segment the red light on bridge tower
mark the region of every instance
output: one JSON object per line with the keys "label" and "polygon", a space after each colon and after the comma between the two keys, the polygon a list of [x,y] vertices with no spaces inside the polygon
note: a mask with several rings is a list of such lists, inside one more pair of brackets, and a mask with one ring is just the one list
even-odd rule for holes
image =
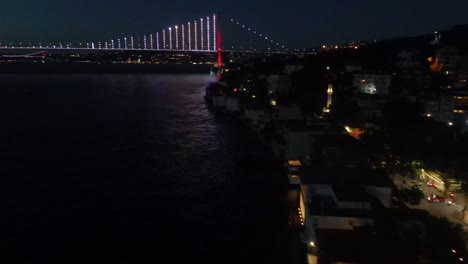
{"label": "red light on bridge tower", "polygon": [[218,72],[221,73],[222,71],[222,38],[220,22],[220,18],[219,14],[217,15],[215,15],[216,21],[215,23],[216,27],[216,40],[217,56]]}

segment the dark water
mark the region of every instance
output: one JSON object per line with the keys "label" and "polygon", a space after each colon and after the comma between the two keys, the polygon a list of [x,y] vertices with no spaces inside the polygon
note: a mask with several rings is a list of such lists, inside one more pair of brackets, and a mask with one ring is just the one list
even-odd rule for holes
{"label": "dark water", "polygon": [[188,261],[192,263],[287,263],[285,239],[284,183],[275,164],[256,166],[238,164],[233,157],[237,151],[258,150],[262,148],[254,136],[233,119],[212,113],[203,103],[204,87],[215,79],[205,75],[0,75],[0,147],[1,235],[2,257],[13,255],[16,259],[7,263],[41,263],[56,260],[65,263],[175,263]]}

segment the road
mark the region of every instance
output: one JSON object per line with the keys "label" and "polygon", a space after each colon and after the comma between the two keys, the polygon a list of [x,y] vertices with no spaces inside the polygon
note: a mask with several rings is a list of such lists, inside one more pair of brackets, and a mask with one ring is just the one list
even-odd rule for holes
{"label": "road", "polygon": [[[408,205],[410,208],[426,210],[432,215],[436,217],[445,217],[451,222],[455,224],[461,224],[466,232],[468,232],[468,225],[464,224],[461,219],[461,213],[463,209],[464,205],[464,193],[457,193],[453,200],[456,204],[449,205],[447,202],[450,199],[446,199],[446,202],[438,203],[436,202],[431,202],[424,198],[419,205],[414,206]],[[400,175],[395,175],[393,179],[394,182],[399,189],[407,188],[411,188],[414,184],[411,179],[405,178]],[[426,198],[432,194],[443,196],[442,192],[433,187],[429,187],[426,182],[422,181],[422,190]]]}

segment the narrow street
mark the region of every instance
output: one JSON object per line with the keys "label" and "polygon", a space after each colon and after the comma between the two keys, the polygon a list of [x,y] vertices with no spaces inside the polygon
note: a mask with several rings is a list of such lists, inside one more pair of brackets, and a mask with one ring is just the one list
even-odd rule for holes
{"label": "narrow street", "polygon": [[[445,217],[451,222],[455,224],[461,224],[466,232],[468,232],[468,225],[464,224],[461,219],[461,216],[464,205],[464,193],[456,193],[454,198],[448,199],[446,196],[444,202],[434,202],[428,201],[427,197],[433,194],[440,196],[443,196],[443,192],[440,191],[433,187],[428,186],[427,182],[421,181],[417,181],[417,183],[421,183],[422,190],[426,199],[421,200],[420,204],[415,206],[407,204],[410,208],[426,210],[432,215],[436,217]],[[400,175],[395,175],[393,179],[396,186],[401,190],[407,188],[412,188],[415,184],[411,179],[405,178]],[[454,204],[449,204],[448,201],[453,200]]]}
{"label": "narrow street", "polygon": [[[427,182],[421,181],[421,187],[425,197],[425,199],[422,199],[419,205],[414,206],[407,204],[410,208],[426,210],[432,215],[439,218],[446,217],[451,223],[455,224],[459,224],[463,227],[464,233],[463,235],[466,249],[468,250],[468,225],[462,222],[462,211],[464,207],[464,193],[456,193],[456,196],[453,198],[454,204],[448,204],[447,201],[443,202],[431,202],[426,198],[430,195],[435,194],[443,197],[443,193],[435,188],[427,185]],[[415,184],[411,179],[405,178],[400,175],[395,175],[393,180],[398,189],[412,188]],[[418,183],[420,181],[415,181]]]}

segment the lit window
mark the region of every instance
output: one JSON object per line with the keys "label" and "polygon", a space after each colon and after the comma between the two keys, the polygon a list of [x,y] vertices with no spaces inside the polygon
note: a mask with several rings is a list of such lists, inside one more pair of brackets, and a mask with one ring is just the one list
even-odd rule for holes
{"label": "lit window", "polygon": [[301,164],[302,163],[298,160],[289,160],[288,162],[289,166],[300,166]]}

